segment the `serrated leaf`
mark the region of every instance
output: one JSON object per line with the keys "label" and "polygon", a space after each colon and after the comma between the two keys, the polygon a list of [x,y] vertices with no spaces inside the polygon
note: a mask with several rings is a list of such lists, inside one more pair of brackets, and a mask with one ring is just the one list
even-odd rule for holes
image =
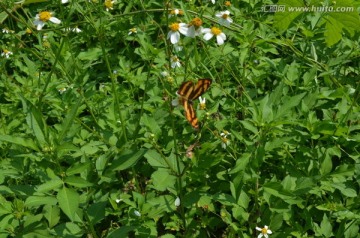
{"label": "serrated leaf", "polygon": [[113,160],[112,164],[109,168],[109,170],[114,171],[118,171],[127,169],[133,166],[137,163],[138,160],[142,158],[146,151],[145,149],[140,149],[136,151],[131,150],[127,150],[122,153],[122,154],[118,156]]}
{"label": "serrated leaf", "polygon": [[152,174],[151,177],[153,181],[154,188],[159,191],[164,191],[168,188],[174,188],[176,180],[176,177],[172,175],[170,175],[168,170],[163,169],[159,169]]}
{"label": "serrated leaf", "polygon": [[48,181],[43,184],[39,185],[36,190],[37,192],[44,193],[55,189],[61,187],[59,186],[63,185],[63,181],[60,179],[53,179],[49,181]]}
{"label": "serrated leaf", "polygon": [[60,219],[60,208],[57,206],[53,206],[47,205],[45,206],[44,207],[44,216],[47,220],[49,225],[49,228],[51,228],[58,224],[58,223]]}
{"label": "serrated leaf", "polygon": [[29,196],[25,201],[25,206],[30,207],[37,207],[41,205],[53,205],[57,204],[57,199],[55,197],[51,197],[47,196],[46,197],[42,196]]}
{"label": "serrated leaf", "polygon": [[75,213],[78,208],[79,204],[79,194],[74,190],[70,188],[64,187],[58,192],[57,197],[59,204],[59,206],[63,212],[67,215],[70,220],[73,221],[75,220]]}
{"label": "serrated leaf", "polygon": [[66,183],[75,187],[81,188],[88,187],[92,186],[93,184],[80,177],[72,176],[68,177],[66,177],[64,181]]}

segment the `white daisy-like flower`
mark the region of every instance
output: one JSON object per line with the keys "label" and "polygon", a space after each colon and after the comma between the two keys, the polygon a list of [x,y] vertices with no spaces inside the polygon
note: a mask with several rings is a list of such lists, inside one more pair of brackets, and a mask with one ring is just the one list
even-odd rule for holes
{"label": "white daisy-like flower", "polygon": [[212,3],[215,4],[215,0],[211,0]]}
{"label": "white daisy-like flower", "polygon": [[203,28],[202,27],[203,22],[202,21],[200,18],[196,17],[197,18],[192,19],[190,23],[188,25],[188,35],[189,37],[193,37],[197,36],[201,34]]}
{"label": "white daisy-like flower", "polygon": [[268,228],[269,227],[265,225],[264,228],[255,227],[257,228],[255,229],[262,232],[258,235],[258,237],[256,238],[260,238],[263,237],[268,238],[270,233],[271,235],[272,233],[272,231]]}
{"label": "white daisy-like flower", "polygon": [[210,30],[210,28],[206,28],[202,30],[202,33],[204,33],[204,38],[207,42],[209,40],[214,36],[216,36],[217,44],[220,45],[224,44],[225,39],[226,41],[226,36],[220,29],[216,27],[212,27]]}
{"label": "white daisy-like flower", "polygon": [[1,54],[2,57],[9,58],[11,54],[12,56],[13,54],[14,53],[8,50],[4,49],[2,53]]}
{"label": "white daisy-like flower", "polygon": [[48,11],[43,11],[41,12],[35,16],[35,19],[34,24],[37,28],[37,30],[41,30],[44,26],[46,22],[51,21],[53,23],[58,24],[62,23],[60,22],[62,21],[55,17],[53,17],[53,13]]}
{"label": "white daisy-like flower", "polygon": [[171,39],[170,40],[172,44],[176,44],[179,42],[180,38],[180,33],[186,36],[188,35],[188,29],[187,24],[183,23],[173,23],[169,26],[170,28],[170,30],[167,36],[167,39]]}
{"label": "white daisy-like flower", "polygon": [[2,31],[2,33],[6,34],[10,33],[10,30],[6,28],[3,28]]}
{"label": "white daisy-like flower", "polygon": [[172,68],[181,67],[181,64],[179,58],[176,56],[172,56],[171,59],[171,66]]}
{"label": "white daisy-like flower", "polygon": [[113,10],[114,1],[109,0],[105,0],[104,4],[106,8],[106,11]]}
{"label": "white daisy-like flower", "polygon": [[221,138],[221,145],[223,149],[226,149],[227,146],[230,145],[230,140],[226,137],[232,134],[227,131],[224,131],[220,134]]}
{"label": "white daisy-like flower", "polygon": [[184,14],[183,10],[179,9],[174,9],[170,11],[169,17],[180,15],[184,15]]}
{"label": "white daisy-like flower", "polygon": [[174,203],[176,207],[180,206],[180,204],[181,202],[179,197],[176,198]]}
{"label": "white daisy-like flower", "polygon": [[228,26],[234,21],[230,18],[229,14],[230,16],[230,11],[226,10],[227,11],[223,11],[218,13],[217,12],[215,16],[219,18],[219,24],[227,26]]}
{"label": "white daisy-like flower", "polygon": [[61,0],[61,3],[64,4],[69,2],[69,0]]}
{"label": "white daisy-like flower", "polygon": [[200,110],[204,110],[206,107],[206,98],[204,97],[203,99],[200,95],[199,98],[199,108]]}
{"label": "white daisy-like flower", "polygon": [[135,34],[137,33],[137,28],[131,28],[130,30],[129,28],[129,32],[128,35]]}

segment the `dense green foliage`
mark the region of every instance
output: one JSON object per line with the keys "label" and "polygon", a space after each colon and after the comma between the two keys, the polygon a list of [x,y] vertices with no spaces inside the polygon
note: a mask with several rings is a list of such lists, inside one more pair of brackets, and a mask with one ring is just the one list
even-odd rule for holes
{"label": "dense green foliage", "polygon": [[[269,237],[360,237],[360,88],[359,1],[279,1],[277,6],[284,6],[286,11],[268,12],[272,0],[234,1],[228,7],[223,0],[212,2],[207,0],[189,1],[117,1],[108,10],[102,1],[72,0],[65,4],[60,1],[31,0],[16,4],[12,1],[1,1],[0,6],[1,45],[0,72],[0,237],[164,237],[257,237],[260,233],[254,228],[268,225],[272,232]],[[200,110],[198,100],[193,102],[201,126],[201,130],[194,130],[184,116],[183,107],[173,107],[172,102],[181,83],[190,80],[195,82],[200,78],[212,78],[212,87],[203,95],[206,99],[206,110]],[[195,17],[201,18],[204,28],[218,27],[227,36],[224,44],[218,44],[215,36],[207,41],[202,33],[194,38],[182,35],[178,45],[173,45],[167,37],[171,23],[188,23]],[[303,11],[290,11],[290,7],[325,6],[353,8],[349,12]],[[52,12],[62,23],[48,21],[39,31],[34,24],[36,14],[42,11]],[[232,24],[220,25],[216,14],[229,9]],[[182,67],[171,67],[175,55],[179,58]],[[170,13],[175,9],[183,10],[177,15]]]}

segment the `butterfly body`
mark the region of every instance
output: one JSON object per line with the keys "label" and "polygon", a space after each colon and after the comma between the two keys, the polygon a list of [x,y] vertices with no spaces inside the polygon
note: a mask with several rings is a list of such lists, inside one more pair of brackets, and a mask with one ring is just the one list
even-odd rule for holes
{"label": "butterfly body", "polygon": [[185,117],[194,128],[197,129],[199,128],[198,121],[197,116],[196,118],[196,113],[193,107],[193,100],[199,98],[203,93],[207,91],[210,86],[212,82],[211,79],[199,79],[197,83],[195,84],[191,81],[187,81],[183,83],[182,84],[177,92],[177,94],[181,97],[179,98],[181,103],[184,107],[185,113]]}

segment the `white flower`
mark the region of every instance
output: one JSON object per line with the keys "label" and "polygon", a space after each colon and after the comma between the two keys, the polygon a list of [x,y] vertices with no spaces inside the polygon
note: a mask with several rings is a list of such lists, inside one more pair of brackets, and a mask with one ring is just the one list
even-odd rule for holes
{"label": "white flower", "polygon": [[9,51],[4,49],[2,53],[1,54],[2,57],[9,58],[11,54],[12,56],[13,54],[13,52]]}
{"label": "white flower", "polygon": [[172,44],[176,44],[179,42],[180,38],[180,33],[186,36],[188,35],[188,31],[187,24],[183,23],[173,23],[168,27],[170,27],[170,31],[168,32],[167,39],[171,39],[170,40]]}
{"label": "white flower", "polygon": [[174,50],[177,52],[182,51],[183,47],[177,44],[174,44]]}
{"label": "white flower", "polygon": [[116,199],[115,202],[118,203],[122,201],[122,199]]}
{"label": "white flower", "polygon": [[141,215],[141,213],[139,211],[135,210],[134,213],[135,216],[140,217]]}
{"label": "white flower", "polygon": [[206,28],[202,30],[202,33],[206,33],[204,35],[204,39],[207,41],[211,39],[215,34],[217,40],[217,44],[219,45],[222,45],[226,39],[226,36],[219,28],[215,27],[210,28]]}
{"label": "white flower", "polygon": [[106,11],[113,10],[113,7],[114,1],[109,0],[105,0],[104,4],[106,8]]}
{"label": "white flower", "polygon": [[130,29],[129,30],[128,36],[129,35],[130,35],[134,33],[135,35],[137,32],[137,28],[132,28]]}
{"label": "white flower", "polygon": [[64,31],[70,32],[68,31],[72,32],[79,33],[83,31],[77,27],[73,28],[65,28]]}
{"label": "white flower", "polygon": [[255,227],[257,228],[255,229],[262,232],[258,235],[258,237],[256,238],[260,238],[263,237],[267,238],[269,237],[268,234],[272,234],[272,232],[269,228],[268,230],[268,226],[265,225],[264,228]]}
{"label": "white flower", "polygon": [[204,97],[203,99],[200,95],[199,98],[199,108],[200,110],[204,110],[206,107],[206,98]]}
{"label": "white flower", "polygon": [[37,30],[41,30],[47,21],[50,21],[56,24],[60,24],[61,22],[62,21],[55,17],[53,17],[53,12],[43,11],[36,15],[35,18],[34,25],[37,26]]}
{"label": "white flower", "polygon": [[175,200],[175,205],[176,207],[180,206],[180,202],[181,204],[180,199],[178,196]]}
{"label": "white flower", "polygon": [[61,0],[61,3],[64,4],[69,2],[69,0]]}
{"label": "white flower", "polygon": [[176,56],[172,56],[171,59],[171,66],[172,68],[181,67],[181,64],[179,58]]}
{"label": "white flower", "polygon": [[227,9],[226,11],[221,11],[223,12],[216,13],[216,17],[220,18],[219,20],[219,24],[223,25],[228,26],[234,21],[229,17],[230,13]]}
{"label": "white flower", "polygon": [[171,10],[169,16],[169,17],[173,17],[171,16],[175,15],[173,16],[182,15],[184,14],[183,10],[179,9],[173,9],[175,10]]}
{"label": "white flower", "polygon": [[169,73],[167,71],[163,71],[159,74],[161,74],[161,76],[165,77],[169,76]]}
{"label": "white flower", "polygon": [[2,30],[2,34],[3,33],[7,34],[10,33],[10,30],[6,28],[3,28]]}
{"label": "white flower", "polygon": [[62,94],[67,91],[67,88],[65,87],[61,87],[63,88],[59,88],[58,91],[61,95]]}
{"label": "white flower", "polygon": [[230,140],[226,137],[232,134],[227,131],[225,131],[220,134],[221,138],[221,145],[223,149],[226,149],[227,146],[230,145]]}
{"label": "white flower", "polygon": [[212,3],[215,4],[215,0],[211,0]]}
{"label": "white flower", "polygon": [[187,36],[195,38],[193,37],[200,35],[202,31],[202,25],[203,23],[201,19],[197,17],[193,18],[195,19],[190,20],[192,21],[188,24],[188,34]]}

